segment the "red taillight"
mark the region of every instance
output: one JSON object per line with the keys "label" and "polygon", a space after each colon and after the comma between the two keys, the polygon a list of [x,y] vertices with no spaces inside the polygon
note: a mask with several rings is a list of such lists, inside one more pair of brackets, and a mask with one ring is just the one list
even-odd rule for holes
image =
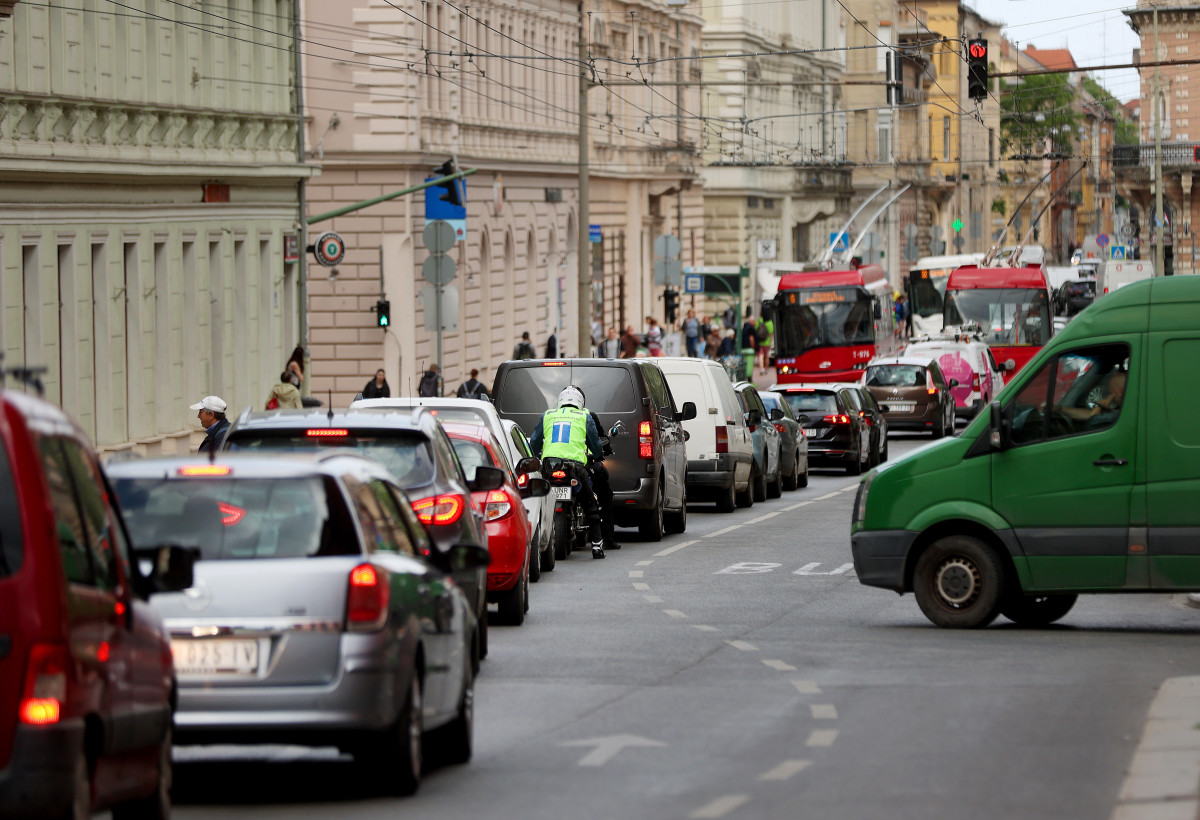
{"label": "red taillight", "polygon": [[927,395],[937,395],[939,391],[937,387],[931,387],[927,389]]}
{"label": "red taillight", "polygon": [[976,392],[980,391],[980,377],[978,373],[974,373],[972,379],[972,390]]}
{"label": "red taillight", "polygon": [[461,516],[465,505],[463,497],[457,494],[447,494],[439,496],[425,498],[413,502],[412,507],[420,521],[426,525],[445,525],[455,523]]}
{"label": "red taillight", "polygon": [[823,417],[824,423],[832,425],[843,425],[850,424],[850,417],[845,414],[831,414]]}
{"label": "red taillight", "polygon": [[191,465],[178,468],[177,474],[186,477],[197,477],[228,476],[231,472],[231,468],[226,465],[206,464],[208,465]]}
{"label": "red taillight", "polygon": [[716,437],[716,454],[728,453],[728,427],[724,425],[719,425],[715,427]]}
{"label": "red taillight", "polygon": [[650,421],[643,421],[639,423],[638,433],[639,437],[638,442],[638,454],[640,459],[653,459],[653,447],[652,426]]}
{"label": "red taillight", "polygon": [[542,362],[540,366],[547,367],[557,367],[566,365],[566,361],[548,361],[546,362]]}
{"label": "red taillight", "polygon": [[528,475],[523,473],[517,476],[516,482],[519,488],[525,488],[528,483]]}
{"label": "red taillight", "polygon": [[506,493],[501,490],[491,490],[486,497],[485,514],[485,520],[489,522],[501,519],[505,517],[511,513],[513,508],[511,501]]}
{"label": "red taillight", "polygon": [[786,432],[784,425],[779,423],[774,423],[775,429],[781,434]]}
{"label": "red taillight", "polygon": [[66,698],[66,678],[68,655],[65,646],[53,644],[35,644],[30,648],[23,693],[19,706],[19,718],[22,724],[39,726],[57,724],[61,718],[62,706]]}
{"label": "red taillight", "polygon": [[247,513],[245,509],[223,502],[218,502],[218,508],[222,516],[222,524],[225,526],[233,526],[237,524],[244,518]]}
{"label": "red taillight", "polygon": [[386,620],[389,600],[389,586],[378,570],[372,564],[360,564],[350,572],[347,605],[347,628],[353,630],[370,631],[380,628]]}
{"label": "red taillight", "polygon": [[309,429],[305,432],[308,437],[347,437],[349,433],[348,429],[334,428],[318,428],[314,429]]}
{"label": "red taillight", "polygon": [[873,426],[873,422],[871,418],[867,415],[866,411],[859,411],[859,418],[868,426]]}
{"label": "red taillight", "polygon": [[567,477],[567,473],[563,470],[556,470],[551,473],[552,478],[557,479],[564,479]]}

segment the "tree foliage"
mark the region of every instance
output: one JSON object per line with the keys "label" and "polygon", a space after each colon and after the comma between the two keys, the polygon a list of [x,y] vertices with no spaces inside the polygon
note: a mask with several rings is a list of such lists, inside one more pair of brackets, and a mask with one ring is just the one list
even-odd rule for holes
{"label": "tree foliage", "polygon": [[1036,75],[1025,77],[1017,84],[1008,88],[1001,97],[1001,129],[1002,149],[1005,153],[1040,156],[1048,150],[1052,152],[1071,153],[1071,132],[1079,117],[1071,108],[1077,92],[1070,86],[1068,74]]}
{"label": "tree foliage", "polygon": [[1124,107],[1111,93],[1098,82],[1089,76],[1085,76],[1083,80],[1083,87],[1090,94],[1103,106],[1113,119],[1115,124],[1114,136],[1116,144],[1137,144],[1140,140],[1138,124],[1126,116]]}

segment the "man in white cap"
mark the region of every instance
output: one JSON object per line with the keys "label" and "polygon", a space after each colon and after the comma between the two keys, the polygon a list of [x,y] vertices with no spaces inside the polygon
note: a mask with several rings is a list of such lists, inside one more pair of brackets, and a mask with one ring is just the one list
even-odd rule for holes
{"label": "man in white cap", "polygon": [[220,446],[225,434],[231,426],[225,415],[227,408],[226,402],[216,395],[205,396],[199,403],[191,405],[191,409],[198,411],[198,418],[202,426],[206,431],[206,436],[199,446],[198,452],[216,451]]}

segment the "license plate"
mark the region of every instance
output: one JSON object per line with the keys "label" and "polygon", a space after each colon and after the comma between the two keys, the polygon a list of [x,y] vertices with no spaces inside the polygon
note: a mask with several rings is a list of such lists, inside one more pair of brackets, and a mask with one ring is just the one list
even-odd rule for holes
{"label": "license plate", "polygon": [[553,487],[555,500],[571,500],[571,487],[567,487]]}
{"label": "license plate", "polygon": [[259,665],[259,641],[252,639],[218,639],[196,640],[177,639],[170,642],[176,671],[180,675],[243,675],[257,673]]}
{"label": "license plate", "polygon": [[915,408],[915,403],[911,402],[888,402],[887,405],[890,411],[895,412],[906,413],[913,412]]}

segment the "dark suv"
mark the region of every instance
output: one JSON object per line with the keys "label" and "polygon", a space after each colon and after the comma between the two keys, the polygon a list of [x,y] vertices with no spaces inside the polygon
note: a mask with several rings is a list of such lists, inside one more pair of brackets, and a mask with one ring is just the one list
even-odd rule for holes
{"label": "dark suv", "polygon": [[169,814],[175,674],[161,619],[146,601],[152,593],[191,587],[193,554],[176,547],[151,550],[147,562],[155,574],[142,575],[108,485],[83,434],[58,408],[23,394],[0,390],[0,817],[85,817],[111,807],[117,817],[164,818]]}
{"label": "dark suv", "polygon": [[869,465],[871,458],[871,443],[870,430],[859,414],[857,397],[849,393],[846,387],[834,384],[788,385],[772,386],[772,391],[780,394],[786,399],[805,430],[809,445],[809,461],[814,466],[844,466],[849,475],[858,475]]}
{"label": "dark suv", "polygon": [[[448,437],[431,411],[420,408],[413,410],[352,410],[338,412],[314,409],[243,413],[225,436],[224,451],[309,451],[321,448],[335,448],[359,452],[383,464],[397,480],[411,502],[412,508],[428,531],[436,548],[443,553],[458,545],[487,546],[483,512],[471,497],[474,491],[499,489],[504,484],[505,472],[493,467],[479,467],[469,480]],[[480,657],[487,656],[486,567],[477,566],[455,572],[453,578],[464,590],[480,625]]]}
{"label": "dark suv", "polygon": [[606,432],[619,422],[623,431],[611,438],[614,455],[605,460],[613,493],[612,512],[616,526],[637,526],[643,537],[658,542],[666,532],[683,532],[686,527],[686,482],[687,460],[682,421],[695,417],[696,407],[691,401],[677,409],[665,378],[656,364],[634,360],[569,359],[506,361],[499,366],[491,395],[501,417],[514,420],[530,437],[544,412],[556,406],[559,392],[569,385],[577,385],[585,394],[587,410],[595,412]]}

